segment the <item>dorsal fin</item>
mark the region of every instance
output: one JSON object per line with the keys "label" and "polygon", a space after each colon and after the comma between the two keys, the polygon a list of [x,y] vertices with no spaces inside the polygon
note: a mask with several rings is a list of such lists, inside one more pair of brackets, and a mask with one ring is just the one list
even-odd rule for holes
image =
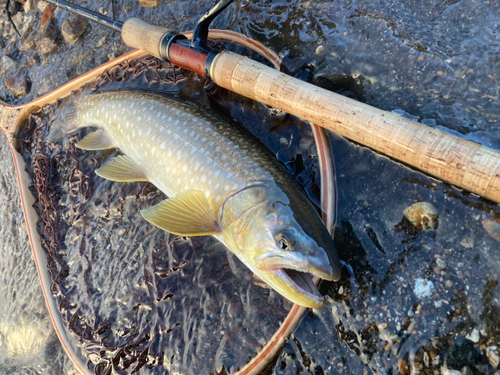
{"label": "dorsal fin", "polygon": [[148,209],[141,211],[141,213],[145,219],[154,225],[173,234],[184,236],[191,236],[212,235],[219,234],[221,230],[220,226],[216,219],[212,205],[203,192],[198,190],[187,190]]}

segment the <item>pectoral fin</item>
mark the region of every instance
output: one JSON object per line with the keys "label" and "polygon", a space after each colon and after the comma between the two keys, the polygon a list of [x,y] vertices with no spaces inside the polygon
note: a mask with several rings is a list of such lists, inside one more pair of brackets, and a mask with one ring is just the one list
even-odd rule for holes
{"label": "pectoral fin", "polygon": [[184,236],[214,235],[221,232],[220,226],[215,217],[214,210],[211,204],[203,192],[196,190],[189,190],[179,194],[175,197],[166,200],[148,209],[141,211],[141,213],[145,219],[154,225],[173,234]]}
{"label": "pectoral fin", "polygon": [[116,147],[113,142],[110,136],[102,129],[98,129],[98,130],[87,135],[80,141],[76,145],[76,147],[86,150],[102,150]]}
{"label": "pectoral fin", "polygon": [[103,166],[96,170],[96,174],[106,179],[113,181],[123,182],[136,181],[146,181],[148,180],[142,167],[138,165],[126,155],[121,155],[113,158],[109,161]]}

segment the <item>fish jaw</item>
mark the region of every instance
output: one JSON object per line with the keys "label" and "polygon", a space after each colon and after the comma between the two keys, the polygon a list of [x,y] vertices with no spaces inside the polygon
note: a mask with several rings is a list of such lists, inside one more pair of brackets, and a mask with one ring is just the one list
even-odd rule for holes
{"label": "fish jaw", "polygon": [[319,308],[325,305],[325,300],[318,290],[312,278],[317,277],[329,280],[334,280],[338,279],[325,250],[317,245],[315,241],[303,231],[295,220],[290,208],[287,204],[287,197],[280,191],[274,193],[272,188],[267,187],[263,189],[259,188],[248,189],[231,198],[225,205],[223,212],[223,235],[219,237],[226,246],[249,268],[263,281],[287,299],[302,306],[313,308]]}

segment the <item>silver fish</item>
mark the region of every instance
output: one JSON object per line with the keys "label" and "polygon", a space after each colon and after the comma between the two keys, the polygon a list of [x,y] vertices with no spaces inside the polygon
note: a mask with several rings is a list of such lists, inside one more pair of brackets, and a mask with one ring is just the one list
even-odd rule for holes
{"label": "silver fish", "polygon": [[135,91],[120,91],[89,96],[66,105],[52,125],[48,140],[53,141],[82,127],[95,126],[97,131],[90,133],[77,144],[80,149],[91,150],[119,148],[123,155],[116,156],[95,172],[100,176],[113,181],[149,181],[171,198],[141,212],[145,219],[156,226],[174,234],[186,236],[213,235],[227,247],[262,280],[293,303],[315,308],[323,306],[325,301],[312,280],[312,276],[337,281],[340,277],[340,263],[331,238],[315,210],[301,192],[295,182],[260,143],[244,129],[234,123],[191,104],[181,102],[150,93]]}

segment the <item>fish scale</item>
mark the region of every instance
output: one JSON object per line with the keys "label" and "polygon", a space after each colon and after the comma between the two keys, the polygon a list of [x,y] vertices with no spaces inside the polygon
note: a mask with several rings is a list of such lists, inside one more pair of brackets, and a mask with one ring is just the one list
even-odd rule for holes
{"label": "fish scale", "polygon": [[[263,161],[261,157],[252,151],[247,135],[231,126],[230,122],[209,114],[192,105],[145,93],[127,92],[125,93],[108,93],[100,94],[87,98],[79,113],[83,122],[102,128],[109,132],[119,150],[143,167],[149,180],[169,196],[173,196],[184,190],[195,189],[200,190],[217,201],[252,183],[274,179],[270,173],[274,166],[264,164],[264,169],[254,161]],[[276,175],[278,171],[272,171]]]}

